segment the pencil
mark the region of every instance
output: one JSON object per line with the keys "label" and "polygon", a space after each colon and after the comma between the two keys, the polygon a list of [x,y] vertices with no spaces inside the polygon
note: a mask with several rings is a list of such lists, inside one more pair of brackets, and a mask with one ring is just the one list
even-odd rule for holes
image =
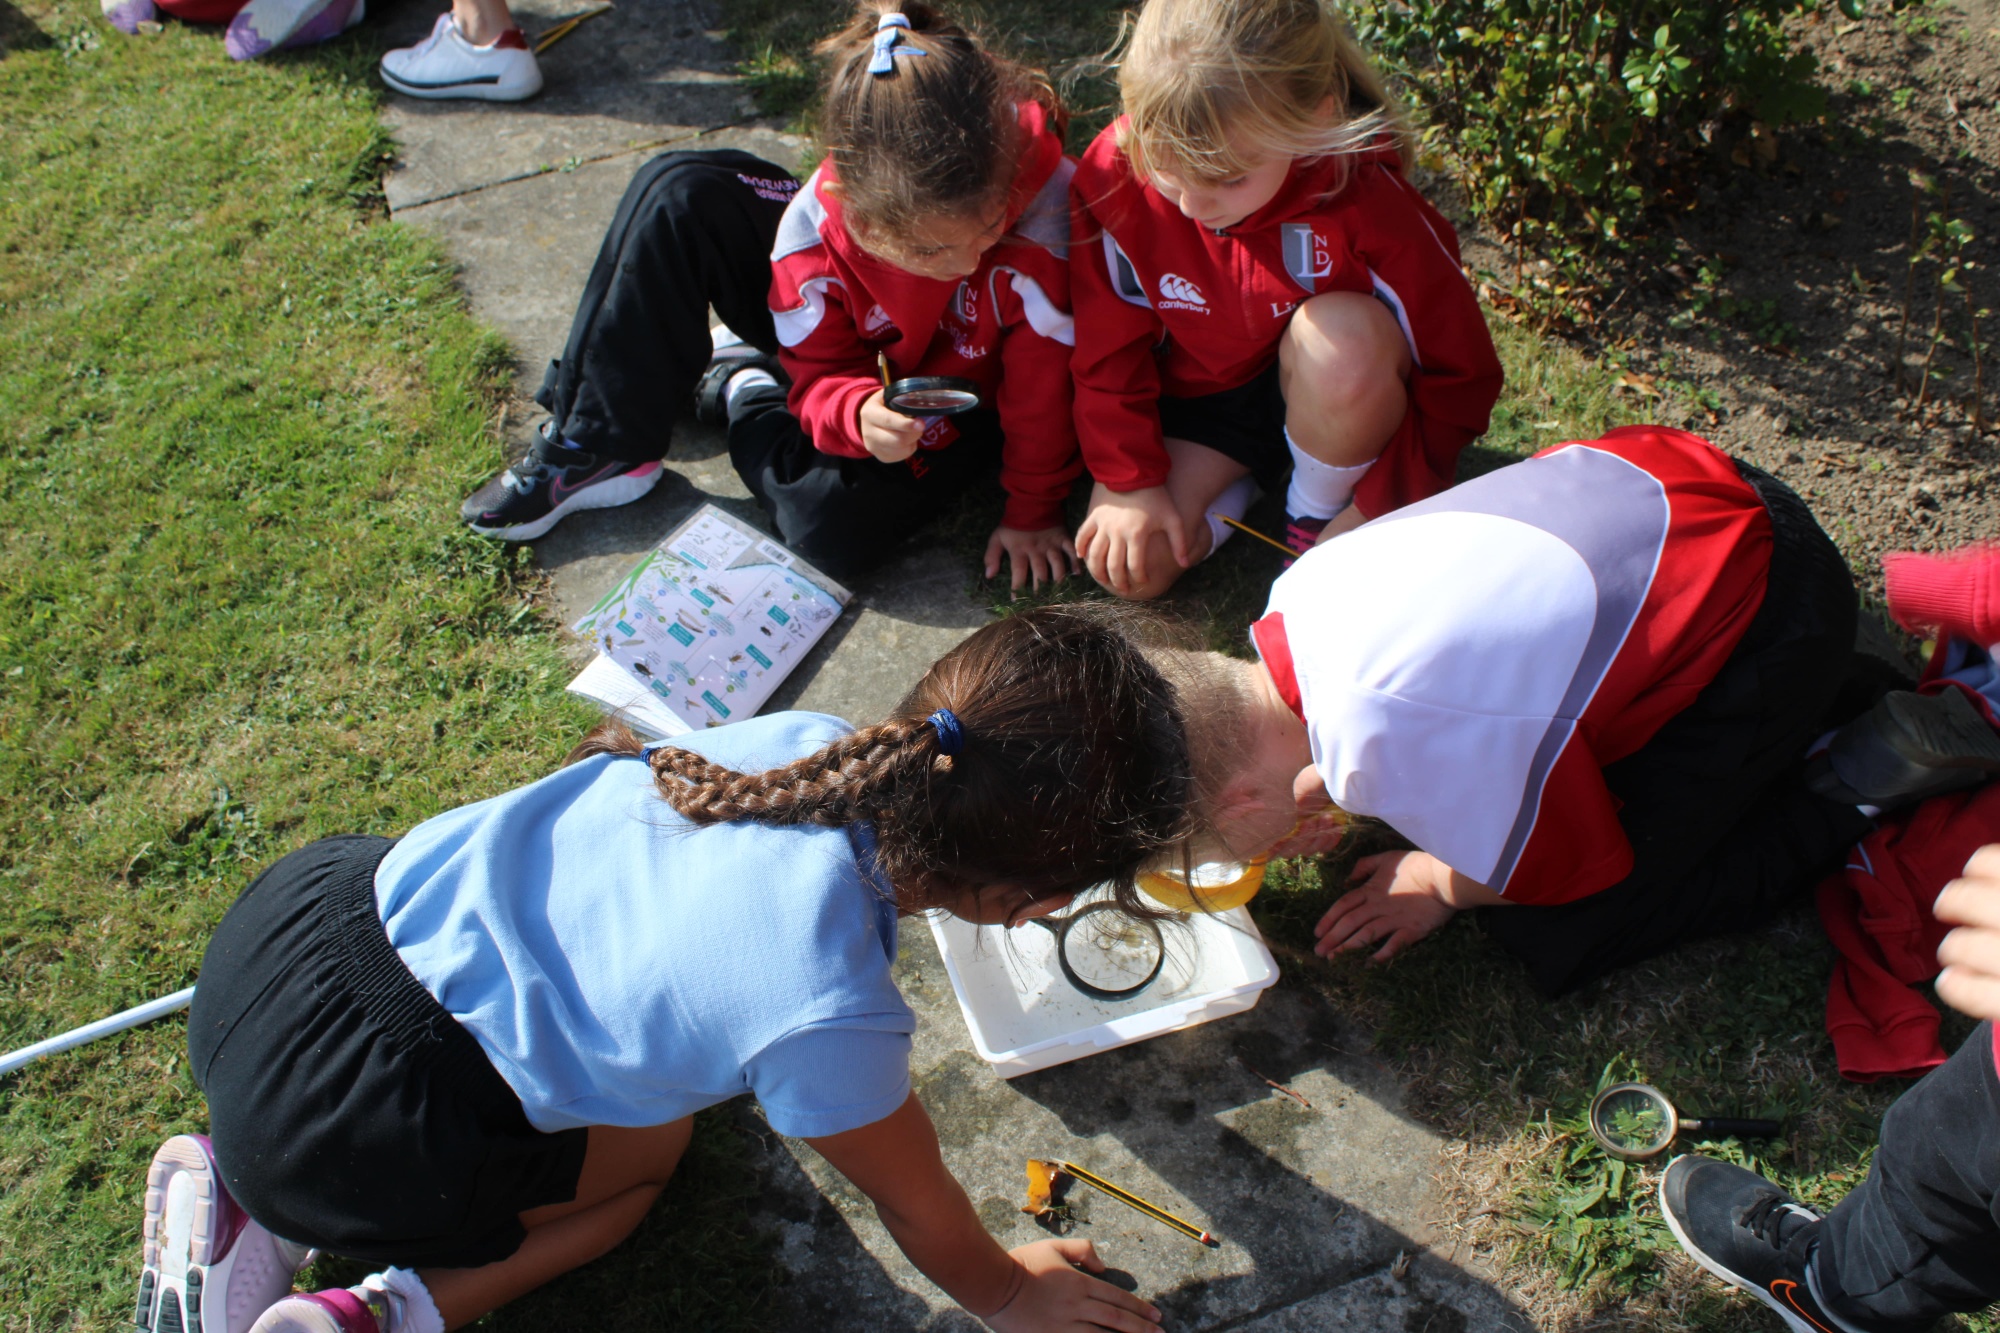
{"label": "pencil", "polygon": [[878,367],[883,388],[887,390],[891,383],[891,374],[885,351],[878,351]]}
{"label": "pencil", "polygon": [[1220,513],[1215,513],[1210,516],[1217,518],[1232,528],[1247,534],[1282,552],[1288,557],[1296,559],[1301,553],[1241,522]]}
{"label": "pencil", "polygon": [[1220,1243],[1211,1234],[1153,1204],[1070,1162],[1060,1161],[1055,1164],[1063,1171],[1105,1193],[1111,1197],[1175,1229],[1209,1247],[1217,1247]]}
{"label": "pencil", "polygon": [[584,22],[611,10],[614,6],[608,3],[597,9],[579,14],[556,24],[538,39],[534,47],[534,54],[539,55],[570,34]]}

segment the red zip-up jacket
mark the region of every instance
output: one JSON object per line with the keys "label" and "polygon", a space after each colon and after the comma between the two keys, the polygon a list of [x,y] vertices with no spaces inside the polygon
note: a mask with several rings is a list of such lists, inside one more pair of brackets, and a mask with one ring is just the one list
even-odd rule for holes
{"label": "red zip-up jacket", "polygon": [[1301,300],[1328,291],[1372,292],[1394,313],[1412,357],[1409,412],[1354,496],[1363,514],[1373,518],[1450,486],[1459,452],[1486,429],[1503,374],[1449,223],[1403,179],[1397,154],[1389,144],[1350,159],[1344,187],[1338,158],[1299,159],[1278,195],[1250,217],[1220,233],[1204,229],[1134,174],[1117,141],[1127,122],[1121,118],[1101,134],[1082,157],[1073,181],[1072,286],[1076,320],[1075,381],[1077,430],[1085,461],[1096,480],[1120,493],[1163,484],[1168,471],[1157,406],[1158,396],[1195,397],[1243,385],[1272,364],[1291,313]]}
{"label": "red zip-up jacket", "polygon": [[[837,456],[868,457],[857,423],[861,403],[881,386],[876,354],[886,352],[893,376],[961,376],[977,382],[983,402],[997,407],[1004,439],[1000,478],[1009,496],[1001,522],[1012,529],[1033,530],[1060,526],[1064,499],[1081,469],[1074,430],[1069,364],[1073,341],[1067,253],[1069,179],[1074,169],[1039,104],[1025,103],[1018,113],[1029,138],[1015,179],[1006,232],[964,280],[938,280],[912,274],[864,252],[845,228],[832,162],[824,162],[793,199],[781,222],[774,248],[770,303],[780,343],[780,360],[793,381],[788,404],[818,449]],[[948,417],[935,419],[908,464],[921,474],[925,451],[947,447],[959,434]]]}

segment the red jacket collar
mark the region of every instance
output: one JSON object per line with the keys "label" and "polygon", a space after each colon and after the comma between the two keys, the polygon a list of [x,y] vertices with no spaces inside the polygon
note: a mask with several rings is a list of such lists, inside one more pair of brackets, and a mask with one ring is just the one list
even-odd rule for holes
{"label": "red jacket collar", "polygon": [[1254,645],[1281,698],[1301,721],[1305,721],[1301,694],[1281,612],[1271,612],[1254,622],[1250,631]]}

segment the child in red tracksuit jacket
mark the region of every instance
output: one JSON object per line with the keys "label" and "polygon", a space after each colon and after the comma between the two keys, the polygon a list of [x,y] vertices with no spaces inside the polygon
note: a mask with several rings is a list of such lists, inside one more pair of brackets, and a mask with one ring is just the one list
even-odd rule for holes
{"label": "child in red tracksuit jacket", "polygon": [[[838,567],[900,539],[998,456],[1007,505],[985,555],[989,578],[1007,557],[1015,585],[1063,577],[1075,566],[1061,507],[1080,469],[1069,394],[1068,184],[1074,165],[1061,151],[1061,113],[1044,84],[985,52],[919,4],[878,11],[874,6],[828,46],[851,53],[833,69],[824,116],[832,151],[788,205],[773,246],[770,308],[789,396],[755,371],[738,371],[727,384],[732,456],[791,544]],[[892,378],[952,375],[976,384],[983,409],[955,416],[911,418],[885,407],[881,364]]]}
{"label": "child in red tracksuit jacket", "polygon": [[[552,362],[536,400],[550,412],[523,456],[465,500],[460,514],[475,533],[513,542],[539,538],[570,512],[629,504],[658,485],[675,424],[688,415],[728,427],[731,462],[787,543],[838,578],[865,572],[997,462],[1009,500],[986,553],[987,577],[1011,561],[1014,586],[1067,576],[1075,559],[1060,509],[1080,469],[1071,410],[1068,241],[1070,163],[1061,150],[1062,109],[1043,76],[989,54],[974,37],[916,0],[864,0],[854,21],[820,46],[829,66],[820,121],[827,157],[804,187],[777,165],[733,149],[665,153],[640,169],[621,201],[578,305],[562,357]],[[884,407],[880,365],[894,377],[948,375],[974,381],[981,407],[950,418],[910,419]]]}
{"label": "child in red tracksuit jacket", "polygon": [[1485,430],[1503,375],[1449,225],[1403,178],[1406,134],[1382,84],[1331,7],[1319,0],[1147,0],[1119,68],[1125,112],[1085,153],[1073,181],[1076,418],[1083,455],[1097,485],[1076,545],[1093,576],[1123,596],[1156,596],[1228,533],[1211,513],[1240,517],[1257,482],[1273,488],[1289,473],[1286,541],[1297,550],[1450,485],[1459,451]]}

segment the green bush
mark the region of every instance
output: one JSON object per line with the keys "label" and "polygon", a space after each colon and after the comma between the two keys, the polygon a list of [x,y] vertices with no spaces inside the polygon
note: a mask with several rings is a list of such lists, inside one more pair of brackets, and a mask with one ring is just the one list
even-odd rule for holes
{"label": "green bush", "polygon": [[[1405,87],[1421,122],[1425,157],[1440,159],[1463,182],[1473,209],[1517,243],[1534,245],[1559,263],[1573,263],[1604,242],[1621,245],[1640,232],[1644,211],[1686,187],[1691,172],[1715,147],[1783,125],[1820,116],[1826,93],[1814,81],[1817,61],[1787,37],[1786,20],[1824,8],[1824,0],[1636,0],[1615,6],[1594,0],[1353,0],[1351,15],[1362,42]],[[1866,0],[1838,0],[1841,13],[1857,18]]]}

